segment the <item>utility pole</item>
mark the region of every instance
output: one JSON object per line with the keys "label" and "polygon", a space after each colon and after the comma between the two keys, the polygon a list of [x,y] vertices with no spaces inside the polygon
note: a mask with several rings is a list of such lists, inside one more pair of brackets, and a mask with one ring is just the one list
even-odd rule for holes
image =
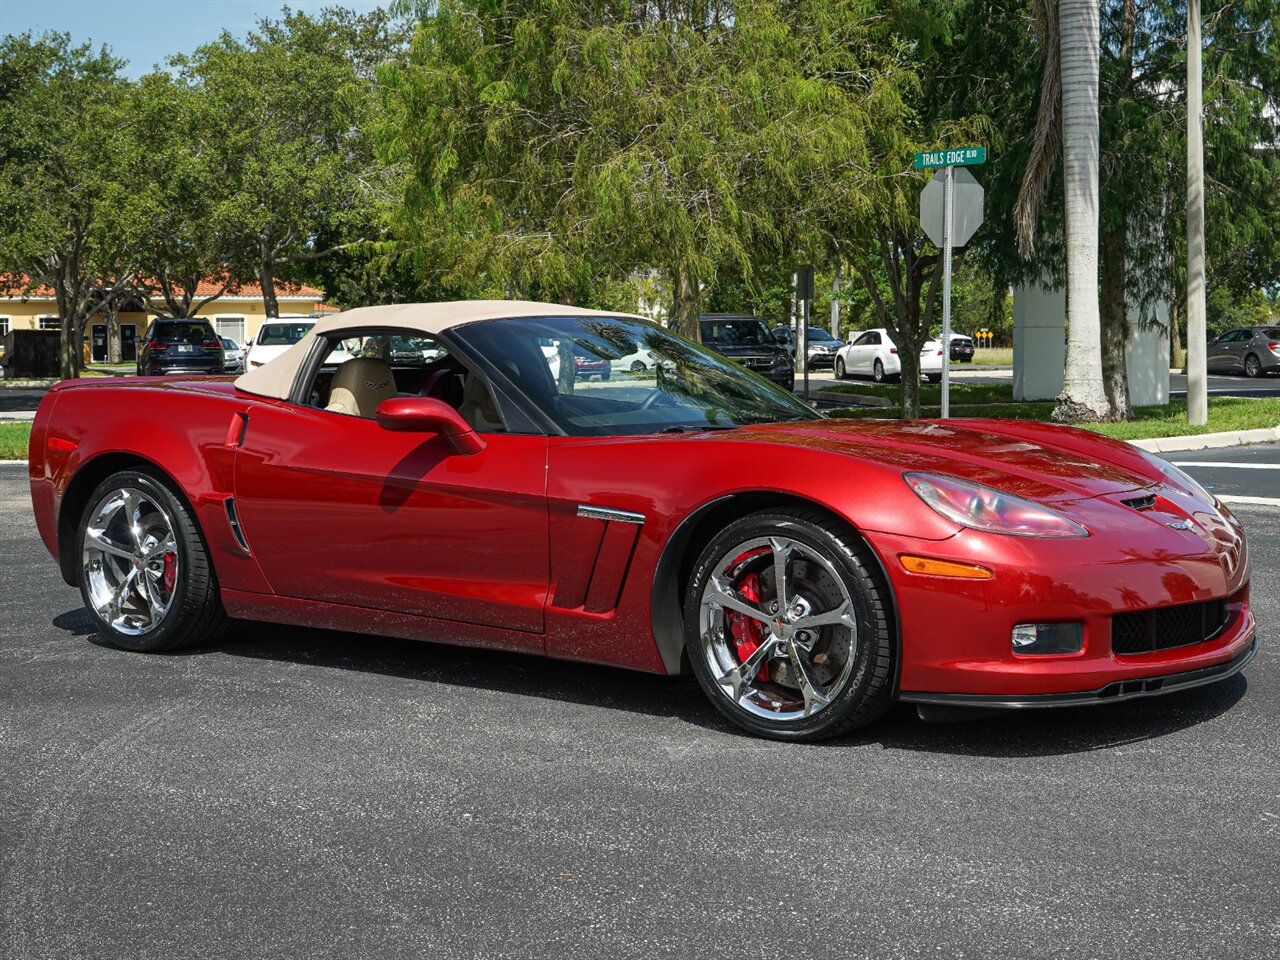
{"label": "utility pole", "polygon": [[840,308],[839,295],[841,291],[842,271],[842,264],[837,262],[832,284],[831,319],[830,332],[837,340],[841,339],[840,326]]}
{"label": "utility pole", "polygon": [[1188,0],[1187,17],[1187,75],[1186,92],[1187,114],[1187,280],[1186,302],[1188,331],[1187,370],[1187,415],[1190,426],[1207,424],[1206,317],[1206,286],[1202,112],[1202,49],[1200,0]]}

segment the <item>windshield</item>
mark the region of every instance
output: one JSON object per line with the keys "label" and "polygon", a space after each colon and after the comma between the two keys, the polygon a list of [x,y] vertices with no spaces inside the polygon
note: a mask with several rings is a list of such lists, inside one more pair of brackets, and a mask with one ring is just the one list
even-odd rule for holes
{"label": "windshield", "polygon": [[701,319],[701,332],[703,343],[733,345],[771,345],[776,342],[769,332],[762,320],[751,318],[731,318],[727,319]]}
{"label": "windshield", "polygon": [[810,342],[816,341],[833,342],[838,342],[836,338],[830,334],[827,330],[820,328],[808,327],[808,338]]}
{"label": "windshield", "polygon": [[288,346],[298,342],[312,329],[313,323],[271,323],[263,325],[258,336],[257,343],[262,346]]}
{"label": "windshield", "polygon": [[[656,325],[627,318],[578,317],[513,319],[467,324],[456,331],[457,338],[484,355],[539,409],[567,434],[578,436],[612,436],[731,427],[749,424],[820,418],[819,414],[795,396],[729,360],[716,355]],[[611,369],[611,362],[634,354],[642,349],[653,355],[653,369]]]}
{"label": "windshield", "polygon": [[156,324],[152,338],[157,342],[191,344],[200,343],[206,340],[214,339],[214,334],[211,326],[206,323],[198,322],[169,322]]}

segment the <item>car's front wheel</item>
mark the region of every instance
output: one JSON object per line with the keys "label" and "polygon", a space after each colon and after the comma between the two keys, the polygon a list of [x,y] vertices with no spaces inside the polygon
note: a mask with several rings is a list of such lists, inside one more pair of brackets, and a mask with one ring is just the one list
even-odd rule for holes
{"label": "car's front wheel", "polygon": [[846,379],[846,370],[843,358],[837,357],[835,361],[834,370],[836,379],[841,380]]}
{"label": "car's front wheel", "polygon": [[77,531],[76,554],[79,560],[79,583],[85,606],[103,637],[112,645],[130,650],[151,652],[190,646],[212,640],[226,621],[206,547],[190,509],[165,479],[148,471],[127,470],[109,476],[91,494]]}
{"label": "car's front wheel", "polygon": [[881,583],[868,548],[852,531],[834,524],[820,511],[798,510],[756,512],[729,525],[704,548],[690,579],[684,607],[686,645],[695,676],[712,703],[733,722],[756,735],[785,740],[816,740],[842,735],[880,716],[891,704],[894,649],[888,591]]}

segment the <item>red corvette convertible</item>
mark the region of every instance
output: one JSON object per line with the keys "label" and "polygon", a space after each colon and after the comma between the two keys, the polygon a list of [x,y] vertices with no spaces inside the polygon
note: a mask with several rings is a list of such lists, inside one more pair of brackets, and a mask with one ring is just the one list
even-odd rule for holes
{"label": "red corvette convertible", "polygon": [[[40,534],[106,639],[125,650],[155,651],[211,641],[232,617],[485,646],[672,674],[691,668],[713,705],[757,735],[796,740],[835,736],[878,717],[895,699],[917,703],[922,713],[1105,703],[1206,684],[1238,672],[1256,652],[1245,533],[1230,511],[1175,467],[1123,443],[1078,430],[1012,421],[873,422],[824,419],[785,390],[641,318],[553,305],[501,301],[360,308],[325,319],[279,358],[238,378],[96,380],[58,384],[38,408],[30,445],[30,482]],[[643,349],[656,357],[655,370],[584,382],[555,357],[618,359]]]}

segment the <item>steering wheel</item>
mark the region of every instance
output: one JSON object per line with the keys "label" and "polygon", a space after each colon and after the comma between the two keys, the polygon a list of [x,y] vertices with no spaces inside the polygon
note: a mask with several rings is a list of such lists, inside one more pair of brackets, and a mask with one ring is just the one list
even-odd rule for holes
{"label": "steering wheel", "polygon": [[649,397],[644,400],[637,409],[640,411],[647,411],[657,405],[659,401],[664,401],[669,404],[672,402],[670,396],[659,390],[654,390]]}

